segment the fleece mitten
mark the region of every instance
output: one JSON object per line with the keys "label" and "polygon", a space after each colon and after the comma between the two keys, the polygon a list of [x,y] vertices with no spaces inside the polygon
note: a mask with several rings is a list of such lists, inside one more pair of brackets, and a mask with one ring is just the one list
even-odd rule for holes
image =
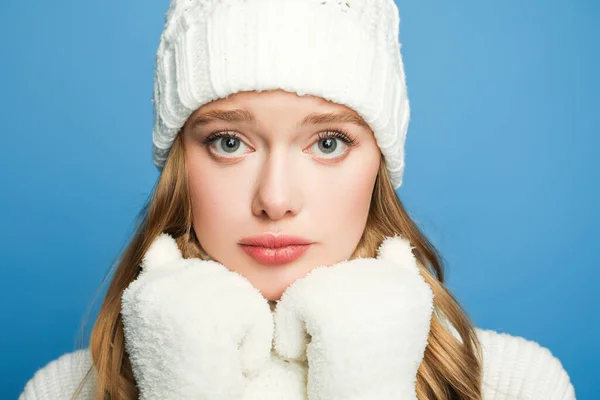
{"label": "fleece mitten", "polygon": [[140,399],[196,399],[225,400],[242,399],[247,386],[269,359],[272,345],[273,327],[272,314],[268,302],[247,279],[215,261],[206,261],[196,258],[184,259],[174,239],[164,232],[153,243],[144,257],[141,274],[127,287],[122,296],[122,311],[126,349],[132,365],[133,373],[140,391]]}
{"label": "fleece mitten", "polygon": [[308,359],[307,394],[309,400],[416,400],[416,376],[426,348],[433,308],[433,292],[420,273],[409,242],[399,236],[386,239],[379,248],[377,258],[360,258],[325,267],[319,267],[293,283],[283,294],[275,310],[275,350],[283,357],[294,360]]}

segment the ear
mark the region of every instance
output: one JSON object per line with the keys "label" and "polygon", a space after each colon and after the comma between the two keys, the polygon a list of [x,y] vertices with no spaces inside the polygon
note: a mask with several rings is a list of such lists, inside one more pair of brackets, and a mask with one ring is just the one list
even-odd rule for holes
{"label": "ear", "polygon": [[416,259],[412,251],[414,248],[407,239],[400,235],[385,238],[377,250],[377,259],[384,260],[417,273],[420,274]]}
{"label": "ear", "polygon": [[172,263],[183,259],[181,252],[174,238],[166,233],[162,233],[154,240],[144,256],[141,266],[143,271],[150,271],[159,270]]}

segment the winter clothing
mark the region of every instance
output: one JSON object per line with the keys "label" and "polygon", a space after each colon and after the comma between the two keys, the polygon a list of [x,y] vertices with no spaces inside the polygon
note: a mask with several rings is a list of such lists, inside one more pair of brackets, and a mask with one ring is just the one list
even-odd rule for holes
{"label": "winter clothing", "polygon": [[[145,256],[140,276],[124,291],[122,309],[126,346],[142,399],[273,400],[416,400],[415,386],[416,374],[426,348],[433,308],[433,294],[418,270],[409,242],[400,236],[385,239],[379,249],[377,257],[348,260],[326,267],[318,267],[289,287],[274,307],[241,275],[212,260],[183,259],[174,239],[165,233],[155,240]],[[575,395],[569,377],[559,361],[545,348],[534,342],[494,331],[475,329],[483,348],[483,394],[485,400],[575,400]],[[64,355],[37,372],[26,386],[19,400],[68,399],[91,364],[89,350],[85,349]],[[93,373],[79,399],[93,399],[95,378]],[[456,337],[456,332],[446,319],[442,321]]]}
{"label": "winter clothing", "polygon": [[280,89],[300,95],[314,95],[346,106],[357,112],[371,128],[383,155],[394,189],[401,187],[404,170],[404,147],[410,114],[405,75],[399,40],[399,10],[392,0],[173,0],[166,15],[166,23],[157,49],[154,95],[153,161],[161,171],[175,137],[191,114],[202,105],[241,91],[258,91]]}

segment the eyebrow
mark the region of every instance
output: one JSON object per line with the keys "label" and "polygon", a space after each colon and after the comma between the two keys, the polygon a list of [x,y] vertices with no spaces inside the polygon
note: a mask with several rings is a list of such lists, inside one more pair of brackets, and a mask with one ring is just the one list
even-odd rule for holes
{"label": "eyebrow", "polygon": [[[194,121],[192,127],[203,126],[216,121],[220,121],[232,123],[248,123],[252,124],[256,123],[256,117],[249,111],[241,109],[234,109],[232,110],[213,110],[200,114]],[[341,123],[351,123],[370,130],[370,126],[359,116],[353,113],[346,111],[336,111],[338,112],[318,113],[312,113],[306,116],[297,126],[302,127],[312,124]]]}

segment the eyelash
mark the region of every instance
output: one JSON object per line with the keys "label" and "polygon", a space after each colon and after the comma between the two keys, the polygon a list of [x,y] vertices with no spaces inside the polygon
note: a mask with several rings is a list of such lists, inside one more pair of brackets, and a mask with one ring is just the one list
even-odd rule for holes
{"label": "eyelash", "polygon": [[318,136],[319,140],[330,138],[337,138],[341,140],[350,147],[355,145],[357,143],[355,139],[346,131],[342,129],[331,129],[323,132],[319,132]]}
{"label": "eyelash", "polygon": [[[342,129],[330,129],[323,132],[319,132],[318,136],[318,140],[321,140],[331,138],[337,138],[343,141],[347,145],[351,147],[357,144],[357,141],[346,131]],[[234,132],[227,130],[214,132],[207,136],[202,142],[205,145],[210,145],[215,141],[220,138],[229,138],[236,139],[241,141],[240,137]]]}

